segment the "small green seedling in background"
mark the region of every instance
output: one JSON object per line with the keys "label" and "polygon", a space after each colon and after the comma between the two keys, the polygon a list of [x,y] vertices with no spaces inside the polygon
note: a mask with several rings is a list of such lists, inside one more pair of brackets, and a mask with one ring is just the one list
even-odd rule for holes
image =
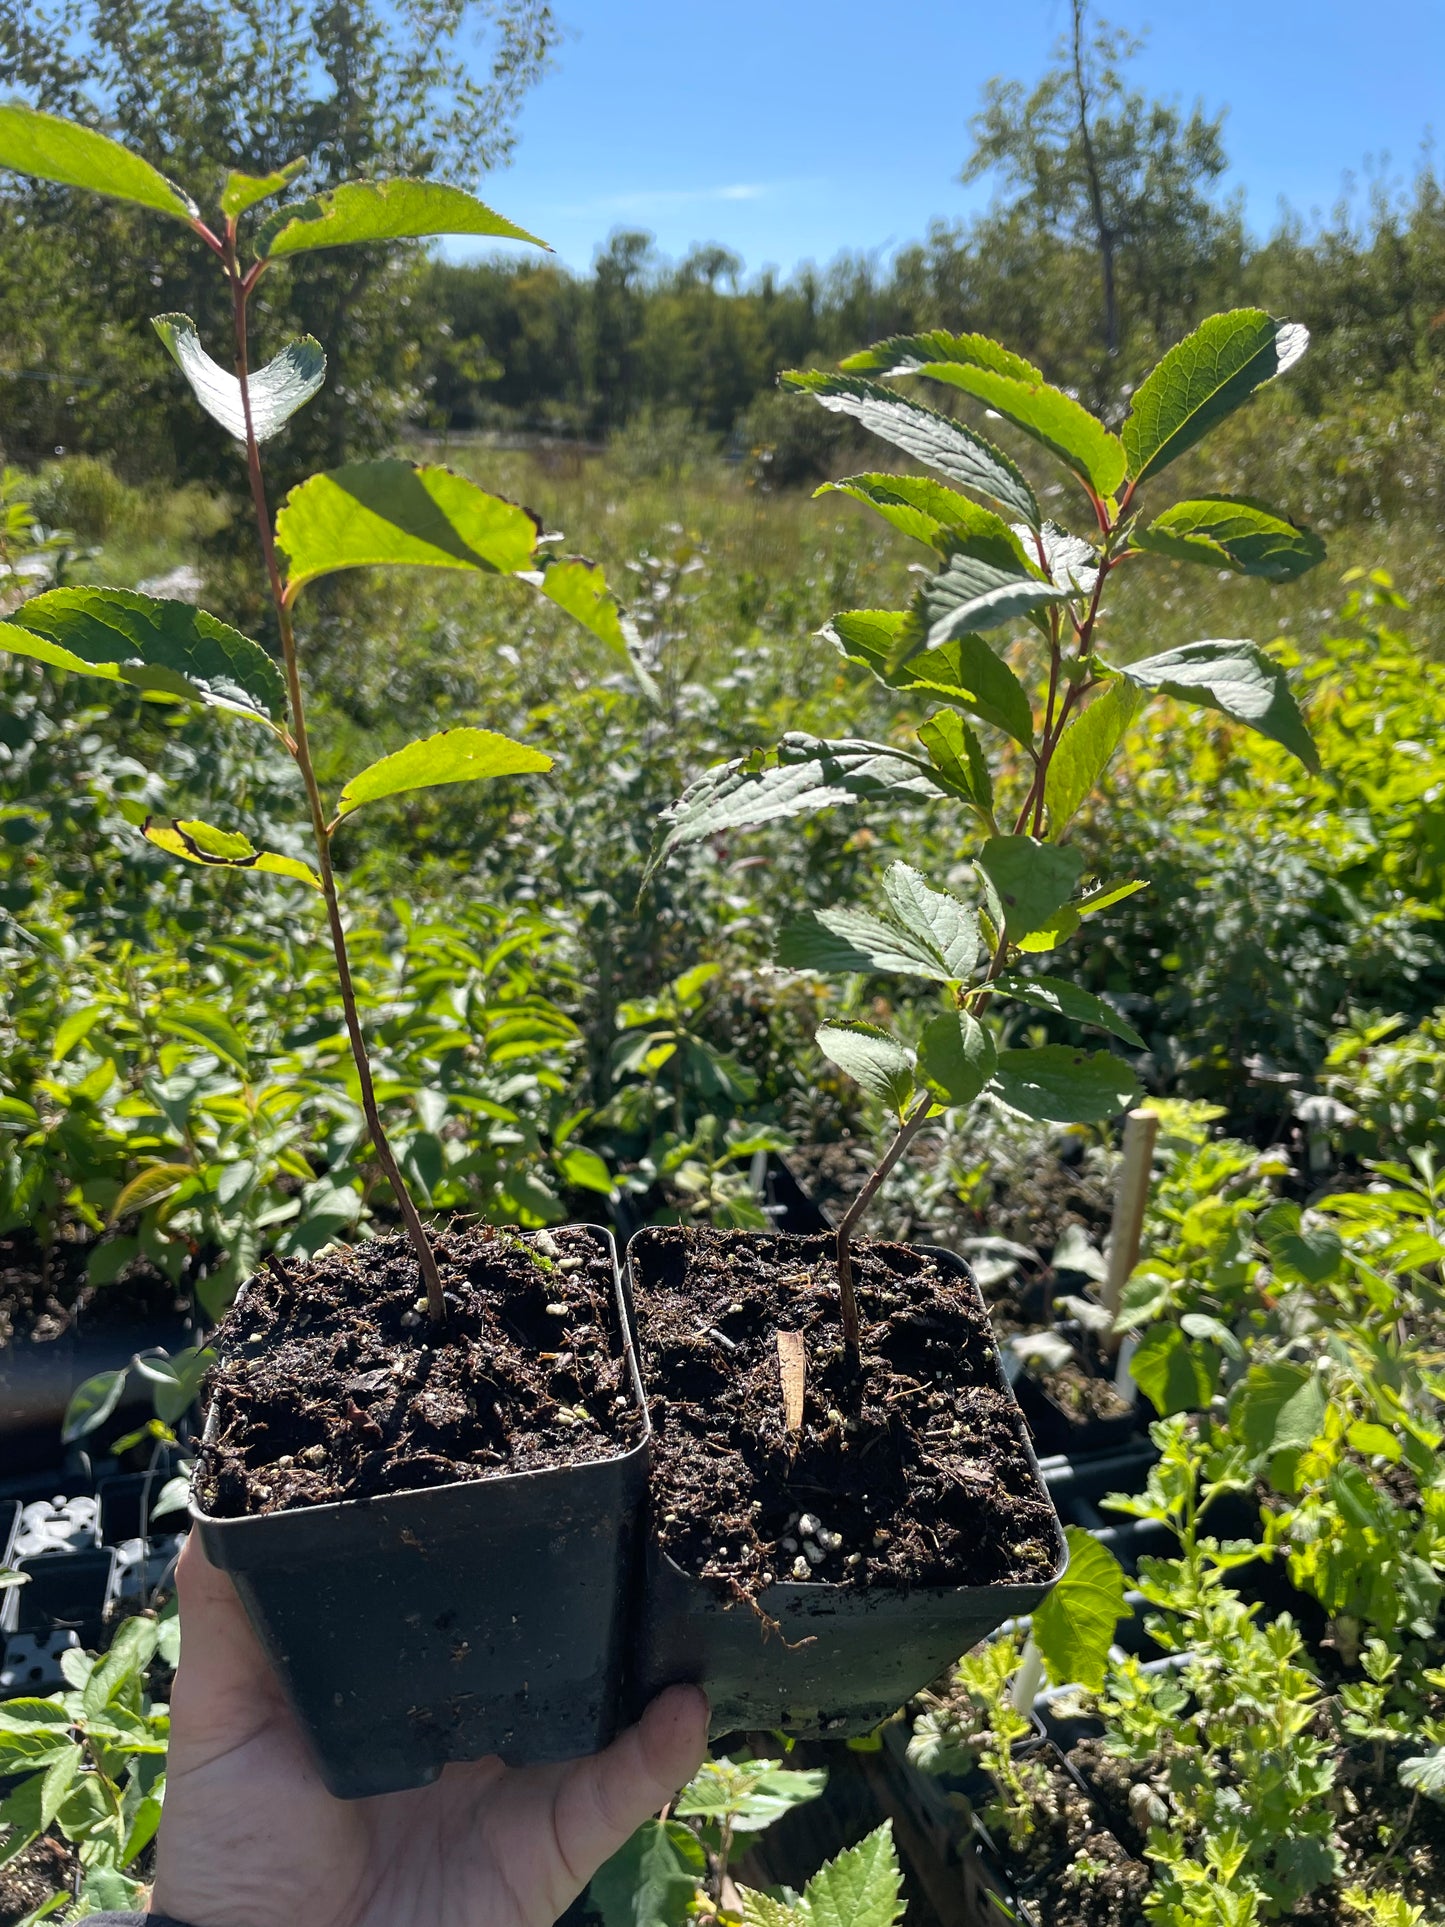
{"label": "small green seedling in background", "polygon": [[305,170],[301,159],[265,176],[229,173],[210,222],[187,193],[134,153],[90,129],[20,106],[0,106],[0,167],[129,202],[187,226],[212,258],[229,291],[233,336],[224,365],[213,358],[186,315],[156,316],[156,331],[205,411],[243,446],[261,553],[281,644],[282,662],[228,624],[183,602],[106,588],[56,588],[22,603],[0,626],[0,649],[169,700],[213,707],[270,732],[294,760],[304,790],[315,860],[255,848],[245,833],[189,818],[145,818],[142,834],[180,861],[274,877],[315,889],[322,897],[367,1128],[415,1251],[434,1329],[445,1322],[445,1301],[431,1244],[383,1126],[353,985],[333,844],[354,811],[380,800],[429,787],[547,771],[550,755],[482,728],[460,727],[419,739],[357,773],[329,800],[322,795],[308,732],[296,628],[299,599],[314,583],[341,570],[380,566],[477,571],[520,578],[569,613],[627,664],[632,660],[629,627],[597,568],[551,549],[540,518],[443,468],[393,460],[357,462],[311,477],[290,492],[272,523],[260,448],[323,386],[325,350],[310,336],[289,342],[264,366],[252,368],[248,304],[263,276],[316,249],[466,234],[544,244],[459,188],[415,180],[356,181],[267,210]]}
{"label": "small green seedling in background", "polygon": [[[933,553],[933,566],[906,609],[837,613],[822,634],[840,652],[925,716],[916,725],[917,748],[789,734],[775,748],[710,770],[669,809],[658,862],[683,845],[842,803],[947,799],[967,811],[974,887],[967,902],[898,861],[885,874],[877,907],[834,906],[803,917],[784,930],[778,960],[787,967],[848,976],[910,975],[936,984],[941,1008],[913,1040],[871,1022],[834,1021],[818,1031],[819,1048],[895,1117],[896,1134],[839,1225],[837,1260],[845,1350],[860,1362],[849,1239],[882,1183],[929,1117],[987,1097],[1031,1118],[1062,1124],[1101,1123],[1129,1107],[1139,1093],[1133,1071],[1114,1054],[1050,1042],[1000,1048],[990,1014],[1010,1005],[1098,1029],[1138,1050],[1143,1042],[1110,1004],[1035,966],[1101,911],[1146,886],[1144,879],[1091,876],[1069,832],[1127,732],[1158,694],[1210,708],[1279,743],[1314,770],[1317,755],[1281,666],[1253,641],[1206,639],[1131,660],[1101,651],[1100,624],[1111,578],[1152,555],[1277,582],[1292,581],[1323,558],[1323,543],[1276,511],[1243,496],[1190,499],[1145,512],[1155,477],[1306,350],[1307,330],[1254,308],[1216,315],[1169,351],[1136,390],[1118,435],[1016,354],[981,335],[940,332],[885,340],[829,371],[790,372],[782,381],[946,478],[875,472],[824,485],[864,504]],[[1049,520],[1021,467],[980,433],[887,382],[929,380],[980,404],[1037,443],[1083,500],[1087,536]],[[1022,629],[1022,642],[1000,650],[997,632]]]}

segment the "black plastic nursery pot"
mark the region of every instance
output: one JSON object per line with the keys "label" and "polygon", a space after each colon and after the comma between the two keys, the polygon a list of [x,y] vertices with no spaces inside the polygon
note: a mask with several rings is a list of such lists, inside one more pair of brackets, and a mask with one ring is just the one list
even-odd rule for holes
{"label": "black plastic nursery pot", "polygon": [[312,1745],[326,1786],[343,1798],[365,1797],[430,1783],[448,1762],[497,1755],[510,1764],[536,1764],[588,1754],[611,1740],[619,1724],[623,1664],[650,1443],[632,1328],[611,1233],[587,1226],[611,1255],[614,1311],[630,1396],[643,1416],[640,1442],[609,1458],[237,1518],[209,1517],[192,1498],[191,1513],[210,1561],[230,1574],[253,1626]]}
{"label": "black plastic nursery pot", "polygon": [[[987,1339],[990,1386],[1008,1401],[1028,1476],[1050,1519],[1051,1560],[1048,1577],[1036,1583],[970,1584],[964,1571],[956,1584],[887,1585],[791,1579],[766,1586],[753,1601],[740,1599],[724,1578],[692,1576],[664,1550],[653,1521],[647,1536],[644,1584],[632,1696],[634,1710],[675,1681],[700,1684],[709,1695],[713,1734],[762,1728],[799,1738],[840,1738],[869,1732],[1006,1620],[1033,1612],[1065,1571],[1068,1549],[991,1334]],[[647,1230],[629,1243],[627,1270],[646,1360],[649,1241],[659,1234]],[[988,1332],[987,1316],[972,1273],[957,1255],[937,1247],[915,1247],[969,1294]],[[657,1401],[657,1386],[648,1381],[649,1396]]]}

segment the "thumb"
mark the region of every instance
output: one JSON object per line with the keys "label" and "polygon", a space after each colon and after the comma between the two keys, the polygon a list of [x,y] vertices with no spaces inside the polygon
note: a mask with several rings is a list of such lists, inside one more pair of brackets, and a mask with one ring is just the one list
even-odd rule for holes
{"label": "thumb", "polygon": [[579,1885],[583,1885],[647,1818],[656,1813],[696,1771],[705,1755],[708,1719],[707,1696],[696,1686],[679,1685],[668,1688],[648,1706],[642,1719],[599,1754],[573,1763],[559,1788],[554,1809],[557,1848],[562,1861]]}

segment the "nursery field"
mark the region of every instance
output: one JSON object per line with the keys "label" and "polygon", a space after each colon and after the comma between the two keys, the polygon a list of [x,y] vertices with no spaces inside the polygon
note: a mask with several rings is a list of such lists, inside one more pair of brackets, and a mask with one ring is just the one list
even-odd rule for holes
{"label": "nursery field", "polygon": [[[1445,663],[1437,646],[1440,548],[1427,516],[1326,519],[1327,547],[1253,497],[1294,505],[1269,425],[1189,454],[1189,419],[1112,436],[1055,388],[1041,441],[1085,479],[1101,542],[1087,550],[1042,466],[870,384],[812,371],[802,384],[969,455],[1021,525],[904,475],[876,440],[837,445],[852,492],[777,488],[763,454],[629,431],[605,451],[463,442],[310,479],[280,509],[290,588],[265,592],[238,492],[135,490],[89,456],[5,476],[9,581],[0,672],[0,1529],[5,1539],[0,1924],[133,1903],[162,1817],[168,1676],[179,1638],[169,1589],[204,1379],[218,1423],[192,1501],[208,1546],[253,1514],[291,1523],[333,1498],[489,1491],[492,1468],[652,1477],[643,1621],[609,1660],[605,1614],[573,1621],[619,1699],[553,1714],[574,1753],[703,1641],[718,1757],[594,1879],[578,1906],[610,1926],[1040,1922],[1040,1927],[1445,1921],[1444,1485],[1438,1460],[1445,1383]],[[440,1764],[410,1681],[315,1694],[291,1677],[333,1791],[387,1793]],[[1137,1263],[1115,1226],[1124,1112],[1156,1130]],[[1035,429],[1035,391],[965,336],[916,338]],[[1264,381],[1298,351],[1268,313],[1241,309],[1206,325]],[[434,1568],[411,1582],[449,1668],[476,1667]],[[192,653],[127,657],[93,632],[142,611]],[[207,1341],[248,1280],[240,1348],[276,1344],[291,1381]],[[959,1591],[980,1601],[967,1654],[914,1621]],[[453,1689],[457,1751],[492,1748],[486,1691]],[[582,1225],[614,1231],[642,1317],[637,1378],[628,1296]],[[1181,452],[1158,523],[1128,519],[1135,488]],[[922,655],[892,610],[952,593]],[[331,864],[345,905],[350,1000],[337,993]],[[275,661],[303,664],[312,753]],[[344,1614],[349,1570],[316,1575],[318,1613]],[[577,1564],[568,1506],[540,1534]],[[697,1484],[696,1413],[719,1453]],[[635,1397],[651,1390],[651,1473]],[[507,564],[477,561],[501,527]]]}

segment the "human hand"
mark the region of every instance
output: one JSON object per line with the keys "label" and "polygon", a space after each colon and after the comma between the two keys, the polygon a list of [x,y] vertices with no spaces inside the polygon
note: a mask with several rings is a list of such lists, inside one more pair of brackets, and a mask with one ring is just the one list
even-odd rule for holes
{"label": "human hand", "polygon": [[430,1787],[358,1801],[340,1801],[327,1791],[228,1578],[209,1564],[193,1532],[177,1569],[184,1642],[171,1702],[172,1728],[153,1908],[197,1927],[549,1927],[610,1855],[696,1771],[706,1747],[706,1701],[697,1687],[671,1687],[601,1755],[563,1764],[513,1770],[494,1758],[448,1766]]}

